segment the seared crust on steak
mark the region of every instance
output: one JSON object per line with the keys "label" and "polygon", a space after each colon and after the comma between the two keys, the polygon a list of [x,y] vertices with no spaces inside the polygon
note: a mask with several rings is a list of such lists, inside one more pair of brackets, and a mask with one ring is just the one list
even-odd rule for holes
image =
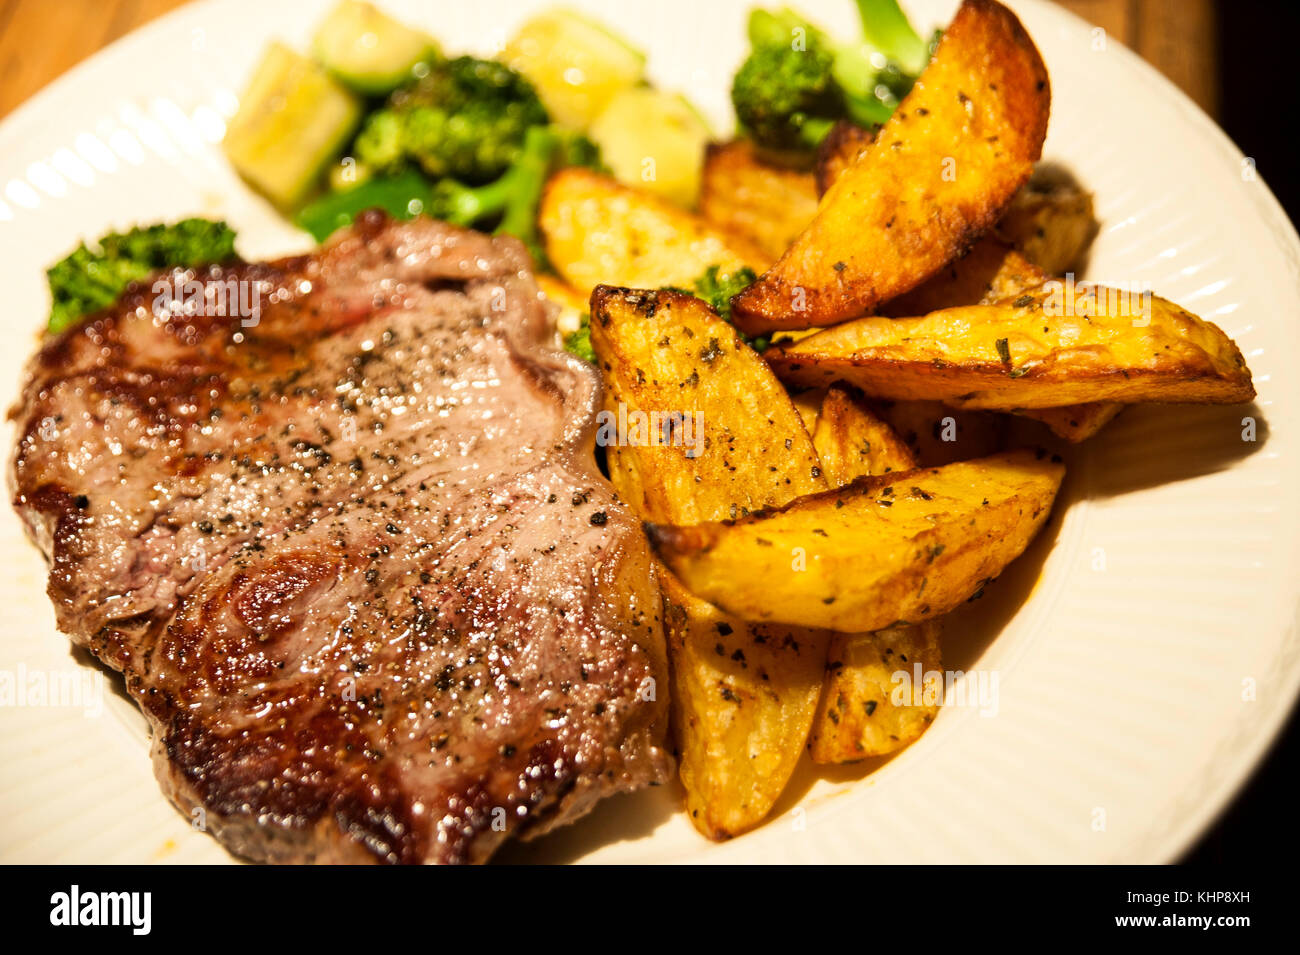
{"label": "seared crust on steak", "polygon": [[112,308],[43,343],[14,414],[20,432],[11,475],[14,505],[51,565],[48,591],[61,629],[124,677],[152,725],[155,772],[182,812],[202,807],[208,829],[236,854],[272,862],[480,862],[511,833],[530,835],[573,819],[604,795],[664,781],[672,768],[663,747],[665,663],[657,585],[640,528],[593,466],[591,448],[599,385],[593,370],[547,345],[549,319],[520,244],[424,220],[398,224],[371,212],[315,255],[172,275],[197,281],[211,312],[220,292],[255,282],[260,315],[210,316],[157,305],[153,289],[136,286]]}

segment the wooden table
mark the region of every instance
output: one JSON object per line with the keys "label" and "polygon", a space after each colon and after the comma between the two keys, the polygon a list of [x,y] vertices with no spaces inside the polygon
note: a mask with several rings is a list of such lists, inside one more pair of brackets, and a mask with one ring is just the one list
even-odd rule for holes
{"label": "wooden table", "polygon": [[[179,6],[186,0],[0,0],[0,117],[8,113],[57,76],[127,32]],[[1137,51],[1184,90],[1213,117],[1218,115],[1218,63],[1213,0],[1059,0],[1063,5],[1105,30],[1107,35]]]}

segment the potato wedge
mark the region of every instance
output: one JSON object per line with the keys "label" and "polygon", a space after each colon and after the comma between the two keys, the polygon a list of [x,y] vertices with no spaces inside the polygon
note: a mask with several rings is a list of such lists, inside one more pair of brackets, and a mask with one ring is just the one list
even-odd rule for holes
{"label": "potato wedge", "polygon": [[[885,755],[914,741],[937,715],[937,704],[911,699],[893,700],[893,672],[920,663],[923,673],[942,670],[938,621],[893,628],[871,633],[835,633],[831,638],[823,690],[808,744],[814,763],[847,763],[875,755]],[[862,477],[910,470],[918,466],[909,448],[888,424],[871,412],[864,400],[844,385],[833,385],[826,394],[813,438],[827,478],[834,488]]]}
{"label": "potato wedge", "polygon": [[860,477],[913,469],[918,466],[911,450],[890,425],[873,413],[861,396],[842,384],[835,384],[825,393],[813,433],[813,443],[821,462],[823,473],[830,487],[843,486]]}
{"label": "potato wedge", "polygon": [[[818,764],[846,763],[893,752],[918,739],[936,718],[943,693],[937,691],[937,701],[927,702],[925,674],[942,673],[938,620],[915,625],[889,628],[871,633],[834,634],[827,657],[827,674],[809,742],[810,756]],[[920,694],[896,694],[898,671],[905,671]],[[919,687],[913,676],[918,665],[922,676]]]}
{"label": "potato wedge", "polygon": [[599,284],[655,289],[667,285],[688,287],[711,266],[718,265],[724,275],[746,266],[760,271],[769,258],[746,240],[726,234],[695,215],[659,197],[622,185],[609,177],[580,167],[560,170],[548,181],[539,210],[539,223],[549,261],[566,282],[587,296]]}
{"label": "potato wedge", "polygon": [[[605,411],[629,419],[638,411],[690,414],[699,427],[693,446],[630,446],[605,440],[611,483],[643,519],[681,523],[715,520],[778,504],[827,485],[802,418],[763,361],[705,303],[681,293],[600,288],[592,296],[592,342],[606,381]],[[754,627],[690,594],[665,571],[663,577],[676,731],[689,812],[698,830],[712,838],[727,838],[755,825],[768,814],[803,751],[820,692],[829,634],[800,627]]]}
{"label": "potato wedge", "polygon": [[937,618],[962,603],[1024,550],[1046,519],[1065,471],[1059,460],[1025,450],[950,465],[862,479],[848,486],[801,498],[784,507],[737,520],[686,526],[649,525],[649,536],[660,557],[692,592],[735,615],[757,622],[787,622],[851,632],[871,631]]}
{"label": "potato wedge", "polygon": [[706,220],[724,231],[747,238],[768,256],[765,267],[778,259],[816,215],[819,195],[812,173],[773,165],[759,158],[752,141],[740,139],[725,143],[712,144],[708,147],[702,173],[700,212]]}
{"label": "potato wedge", "polygon": [[[596,436],[606,449],[611,481],[630,506],[646,520],[687,524],[745,515],[827,487],[809,435],[785,391],[761,359],[730,326],[700,300],[678,292],[634,290],[599,286],[592,295],[591,339],[606,383],[606,408],[611,433]],[[643,443],[614,440],[622,429],[629,438],[640,414],[659,415],[660,427],[647,420]],[[621,416],[630,426],[617,427]]]}
{"label": "potato wedge", "polygon": [[878,304],[912,289],[956,258],[997,222],[1008,203],[1031,174],[1046,132],[1050,98],[1047,73],[1036,48],[1014,15],[995,0],[965,0],[918,82],[858,161],[845,171],[824,196],[815,219],[771,270],[733,299],[733,317],[747,333],[833,324],[874,310]]}
{"label": "potato wedge", "polygon": [[[991,277],[996,271],[991,249],[985,249],[982,255],[975,255],[982,245],[1013,247],[1022,264],[1030,264],[1044,273],[1043,278],[1064,273],[1077,265],[1097,230],[1092,196],[1058,171],[1040,165],[1025,185],[1013,198],[990,236],[975,244],[967,258],[976,257],[965,266],[968,270],[980,263],[990,264],[987,274]],[[824,195],[831,185],[871,144],[874,135],[869,131],[843,121],[834,126],[818,150],[815,178],[820,195]],[[876,309],[881,314],[910,315],[923,313],[901,302],[910,296],[904,295]],[[971,304],[978,299],[966,297],[931,306],[928,310],[949,305]],[[910,294],[917,295],[929,286],[943,281],[941,272]],[[977,284],[957,287],[979,289]]]}
{"label": "potato wedge", "polygon": [[769,624],[751,624],[691,594],[666,569],[661,572],[672,679],[672,712],[688,814],[698,830],[712,839],[726,839],[753,827],[766,817],[785,786],[803,752],[822,689],[829,636],[826,631]]}
{"label": "potato wedge", "polygon": [[1249,369],[1236,345],[1218,327],[1159,297],[1054,281],[1011,301],[941,310],[919,318],[896,319],[871,317],[840,325],[793,343],[772,348],[764,355],[783,381],[807,388],[842,379],[879,398],[939,400],[959,407],[1004,410],[1058,407],[1087,401],[1233,403],[1251,400],[1255,394]]}
{"label": "potato wedge", "polygon": [[1028,260],[1047,273],[1061,275],[1076,266],[1097,230],[1092,195],[1067,182],[1054,182],[1036,175],[1015,197],[996,227],[996,234],[1003,240],[1011,244]]}

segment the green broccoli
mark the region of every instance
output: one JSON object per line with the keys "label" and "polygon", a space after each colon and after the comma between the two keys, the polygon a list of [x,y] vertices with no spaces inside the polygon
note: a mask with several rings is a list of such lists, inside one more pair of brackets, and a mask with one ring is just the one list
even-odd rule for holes
{"label": "green broccoli", "polygon": [[[744,289],[756,281],[757,277],[752,269],[744,267],[722,276],[719,265],[712,265],[699,277],[694,280],[690,290],[666,285],[665,290],[675,291],[693,295],[705,302],[724,320],[731,322],[731,300]],[[748,336],[741,332],[742,337],[755,351],[762,352],[770,345],[770,336]]]}
{"label": "green broccoli", "polygon": [[856,0],[863,25],[863,39],[849,44],[836,44],[825,33],[789,7],[776,12],[757,9],[751,12],[748,30],[752,51],[733,79],[732,100],[739,122],[760,146],[777,151],[806,152],[816,147],[836,120],[847,119],[868,126],[885,123],[927,62],[932,46],[916,34],[895,0]]}
{"label": "green broccoli", "polygon": [[419,80],[392,93],[385,107],[370,114],[353,143],[352,154],[366,174],[392,174],[414,163],[432,179],[453,178],[475,186],[497,179],[513,164],[522,147],[528,128],[548,123],[548,115],[530,81],[502,63],[465,56],[435,62]]}
{"label": "green broccoli", "polygon": [[595,364],[597,359],[591,340],[590,321],[590,313],[582,313],[579,328],[565,336],[563,345],[566,350],[577,357],[591,364]]}
{"label": "green broccoli", "polygon": [[56,333],[74,325],[83,317],[103,309],[115,302],[130,283],[141,281],[158,270],[169,267],[194,267],[233,260],[235,232],[223,221],[189,218],[173,224],[160,224],[134,228],[127,232],[107,234],[92,246],[84,244],[46,271],[52,299],[52,309],[47,328],[49,333]]}
{"label": "green broccoli", "polygon": [[731,94],[738,120],[761,146],[777,150],[808,150],[816,148],[836,120],[846,115],[846,106],[842,89],[833,77],[834,56],[814,43],[799,51],[786,44],[757,47],[734,76]]}

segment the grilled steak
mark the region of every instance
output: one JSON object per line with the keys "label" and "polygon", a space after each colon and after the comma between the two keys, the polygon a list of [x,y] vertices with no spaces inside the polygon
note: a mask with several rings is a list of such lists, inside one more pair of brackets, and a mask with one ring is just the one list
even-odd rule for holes
{"label": "grilled steak", "polygon": [[[48,590],[61,629],[124,677],[152,725],[155,772],[174,803],[243,857],[276,862],[480,862],[511,833],[531,836],[579,816],[604,795],[663,781],[672,767],[664,749],[664,652],[656,581],[639,526],[595,470],[590,452],[599,384],[591,369],[546,345],[550,323],[520,244],[422,220],[398,224],[372,212],[315,255],[170,276],[187,294],[160,305],[154,288],[134,287],[113,308],[44,343],[14,414],[20,435],[11,473],[15,506],[51,564]],[[217,316],[235,301],[260,303],[260,314]]]}

